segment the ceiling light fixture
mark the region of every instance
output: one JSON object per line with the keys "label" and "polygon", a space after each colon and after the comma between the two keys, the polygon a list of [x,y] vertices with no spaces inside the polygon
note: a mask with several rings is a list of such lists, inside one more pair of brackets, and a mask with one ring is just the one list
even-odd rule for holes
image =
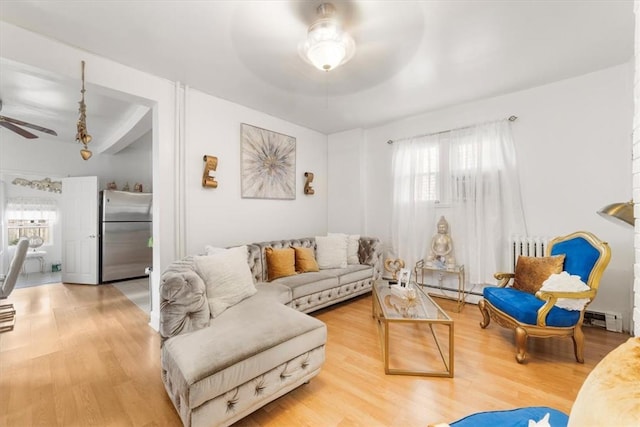
{"label": "ceiling light fixture", "polygon": [[352,37],[348,33],[343,30],[341,23],[335,15],[335,7],[330,3],[324,3],[318,6],[317,11],[319,17],[311,25],[308,30],[306,41],[301,46],[300,53],[303,58],[322,71],[329,71],[345,63],[351,59],[355,52],[355,43]]}
{"label": "ceiling light fixture", "polygon": [[79,103],[79,118],[77,124],[77,128],[76,141],[83,144],[84,148],[80,150],[81,157],[86,161],[92,156],[92,152],[88,150],[87,145],[93,138],[87,133],[86,116],[86,106],[84,97],[85,91],[85,61],[81,61],[82,71],[82,80],[81,99]]}

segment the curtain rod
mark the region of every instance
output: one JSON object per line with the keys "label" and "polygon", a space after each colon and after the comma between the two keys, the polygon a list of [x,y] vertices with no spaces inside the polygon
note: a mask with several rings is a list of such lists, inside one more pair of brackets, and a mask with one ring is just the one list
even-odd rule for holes
{"label": "curtain rod", "polygon": [[[478,124],[473,124],[475,125],[470,125],[451,129],[447,130],[430,133],[418,135],[406,138],[401,138],[404,139],[408,139],[422,137],[437,135],[459,130],[467,129],[475,126]],[[512,122],[518,119],[518,117],[513,115],[512,115],[507,118],[510,122]],[[395,140],[389,140],[388,139],[387,144],[393,144]]]}

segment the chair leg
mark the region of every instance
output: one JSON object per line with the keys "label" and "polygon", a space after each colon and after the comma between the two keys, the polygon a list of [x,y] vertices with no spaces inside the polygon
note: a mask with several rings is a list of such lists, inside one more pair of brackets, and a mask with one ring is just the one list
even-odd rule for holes
{"label": "chair leg", "polygon": [[482,315],[483,319],[480,323],[481,328],[485,328],[489,325],[490,321],[490,318],[488,310],[486,306],[486,303],[484,299],[483,299],[478,303],[478,307]]}
{"label": "chair leg", "polygon": [[518,363],[524,363],[526,359],[527,336],[527,332],[521,327],[516,327],[515,332],[516,354],[516,359]]}
{"label": "chair leg", "polygon": [[584,335],[581,327],[575,327],[572,337],[574,346],[574,352],[576,360],[580,363],[584,363]]}

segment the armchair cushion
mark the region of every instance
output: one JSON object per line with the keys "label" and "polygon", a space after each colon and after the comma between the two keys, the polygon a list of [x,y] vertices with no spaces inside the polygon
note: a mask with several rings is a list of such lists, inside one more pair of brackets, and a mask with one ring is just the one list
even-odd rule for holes
{"label": "armchair cushion", "polygon": [[575,238],[558,242],[553,245],[551,249],[551,255],[565,254],[564,266],[564,270],[570,274],[580,276],[581,280],[586,283],[590,283],[589,278],[593,270],[596,263],[600,258],[601,254],[597,247],[582,237]]}
{"label": "armchair cushion", "polygon": [[551,274],[556,274],[562,272],[565,258],[564,254],[560,255],[547,257],[535,257],[519,256],[516,264],[513,288],[532,294],[535,294],[540,288],[545,280],[549,278]]}
{"label": "armchair cushion", "polygon": [[[537,325],[537,312],[543,306],[545,302],[528,293],[512,288],[506,288],[488,287],[483,289],[483,296],[491,305],[522,323],[532,325]],[[581,312],[567,310],[554,306],[547,315],[546,322],[547,326],[558,327],[570,327],[576,325],[580,317]]]}

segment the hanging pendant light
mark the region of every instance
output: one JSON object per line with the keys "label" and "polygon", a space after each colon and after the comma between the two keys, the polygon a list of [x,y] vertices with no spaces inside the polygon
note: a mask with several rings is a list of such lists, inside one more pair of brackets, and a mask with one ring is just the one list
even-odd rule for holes
{"label": "hanging pendant light", "polygon": [[330,3],[324,3],[317,7],[318,19],[309,27],[306,41],[301,46],[300,53],[304,60],[309,62],[317,68],[323,71],[329,71],[345,63],[351,59],[355,52],[355,43],[352,37],[342,29],[342,25],[335,15],[335,7]]}
{"label": "hanging pendant light", "polygon": [[82,74],[82,80],[81,99],[79,103],[79,118],[77,124],[77,128],[76,141],[84,145],[80,152],[81,156],[84,160],[88,160],[92,156],[92,152],[88,149],[87,145],[93,138],[87,133],[86,116],[86,107],[84,95],[85,95],[85,62],[81,60]]}

